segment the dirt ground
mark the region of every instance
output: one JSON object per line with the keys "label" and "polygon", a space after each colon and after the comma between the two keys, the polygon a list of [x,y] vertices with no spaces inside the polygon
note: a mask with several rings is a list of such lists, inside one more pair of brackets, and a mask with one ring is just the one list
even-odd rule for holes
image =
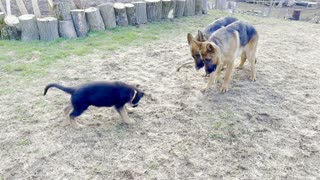
{"label": "dirt ground", "polygon": [[[261,18],[252,22],[260,34],[257,68],[257,82],[249,81],[249,64],[242,70],[234,70],[233,80],[229,92],[223,94],[218,91],[219,83],[206,94],[201,93],[200,89],[204,87],[207,81],[202,75],[204,71],[195,71],[192,66],[186,67],[179,72],[175,71],[178,65],[187,61],[192,61],[186,39],[186,34],[162,39],[139,48],[124,49],[111,54],[98,51],[87,56],[70,58],[70,61],[60,61],[51,67],[49,75],[31,81],[28,85],[22,86],[17,82],[10,81],[11,74],[0,74],[4,77],[1,86],[13,87],[18,90],[15,94],[0,95],[1,104],[0,113],[0,179],[165,179],[320,179],[320,107],[319,103],[320,73],[319,51],[320,43],[320,29],[318,24],[292,22]],[[70,126],[62,127],[62,121],[66,118],[62,110],[68,104],[69,96],[61,91],[52,88],[46,97],[42,96],[43,89],[48,82],[55,82],[71,86],[94,80],[118,80],[140,85],[147,94],[130,117],[137,123],[129,126],[121,124],[119,116],[113,109],[92,107],[78,119],[87,126],[80,130],[74,130]]]}

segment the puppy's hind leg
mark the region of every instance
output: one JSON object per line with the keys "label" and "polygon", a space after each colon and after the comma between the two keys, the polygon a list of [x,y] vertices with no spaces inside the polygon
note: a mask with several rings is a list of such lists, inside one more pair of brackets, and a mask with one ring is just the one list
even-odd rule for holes
{"label": "puppy's hind leg", "polygon": [[[69,115],[70,112],[73,108],[74,107],[70,104],[63,109],[65,110],[63,110],[65,115]],[[67,118],[63,121],[62,126],[66,126],[70,124],[70,122]]]}
{"label": "puppy's hind leg", "polygon": [[78,123],[76,119],[76,117],[80,116],[88,107],[89,106],[83,106],[77,107],[79,106],[74,106],[74,108],[72,112],[71,112],[69,116],[70,118],[70,123],[73,128],[76,129],[84,127],[84,126]]}
{"label": "puppy's hind leg", "polygon": [[123,122],[127,124],[133,124],[136,122],[134,121],[129,119],[125,106],[126,105],[121,105],[123,106],[117,106],[115,107],[117,111],[120,115],[122,119]]}

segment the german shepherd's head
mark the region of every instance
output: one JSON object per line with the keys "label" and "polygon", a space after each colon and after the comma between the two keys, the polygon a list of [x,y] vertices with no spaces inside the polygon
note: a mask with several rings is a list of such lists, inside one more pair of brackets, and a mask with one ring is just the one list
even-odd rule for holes
{"label": "german shepherd's head", "polygon": [[198,34],[198,35],[194,37],[189,33],[187,34],[187,38],[189,46],[190,46],[191,55],[193,58],[195,63],[195,67],[197,71],[198,70],[201,69],[204,65],[202,59],[201,61],[200,53],[200,49],[201,43],[206,41],[206,40],[202,32],[199,29]]}
{"label": "german shepherd's head", "polygon": [[206,41],[207,42],[201,42],[199,47],[200,49],[200,56],[202,61],[203,61],[207,75],[215,71],[217,67],[217,65],[219,65],[222,63],[220,49],[215,43]]}

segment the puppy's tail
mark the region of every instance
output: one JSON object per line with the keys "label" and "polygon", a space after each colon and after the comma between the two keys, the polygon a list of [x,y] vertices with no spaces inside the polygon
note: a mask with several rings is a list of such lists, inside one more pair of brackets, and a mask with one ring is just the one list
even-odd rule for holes
{"label": "puppy's tail", "polygon": [[61,85],[53,83],[51,84],[49,84],[45,87],[44,92],[44,96],[45,96],[48,90],[53,87],[57,88],[69,94],[73,94],[75,90],[74,88],[69,87],[65,87]]}

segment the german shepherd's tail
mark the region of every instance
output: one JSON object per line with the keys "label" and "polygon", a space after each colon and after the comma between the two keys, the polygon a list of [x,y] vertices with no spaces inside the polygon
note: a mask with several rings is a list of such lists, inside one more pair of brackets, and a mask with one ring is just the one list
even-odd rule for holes
{"label": "german shepherd's tail", "polygon": [[53,84],[49,84],[45,87],[44,92],[44,96],[45,96],[48,90],[53,87],[57,88],[67,93],[72,95],[75,91],[75,88],[68,87],[64,87],[64,86],[58,84],[52,83]]}

